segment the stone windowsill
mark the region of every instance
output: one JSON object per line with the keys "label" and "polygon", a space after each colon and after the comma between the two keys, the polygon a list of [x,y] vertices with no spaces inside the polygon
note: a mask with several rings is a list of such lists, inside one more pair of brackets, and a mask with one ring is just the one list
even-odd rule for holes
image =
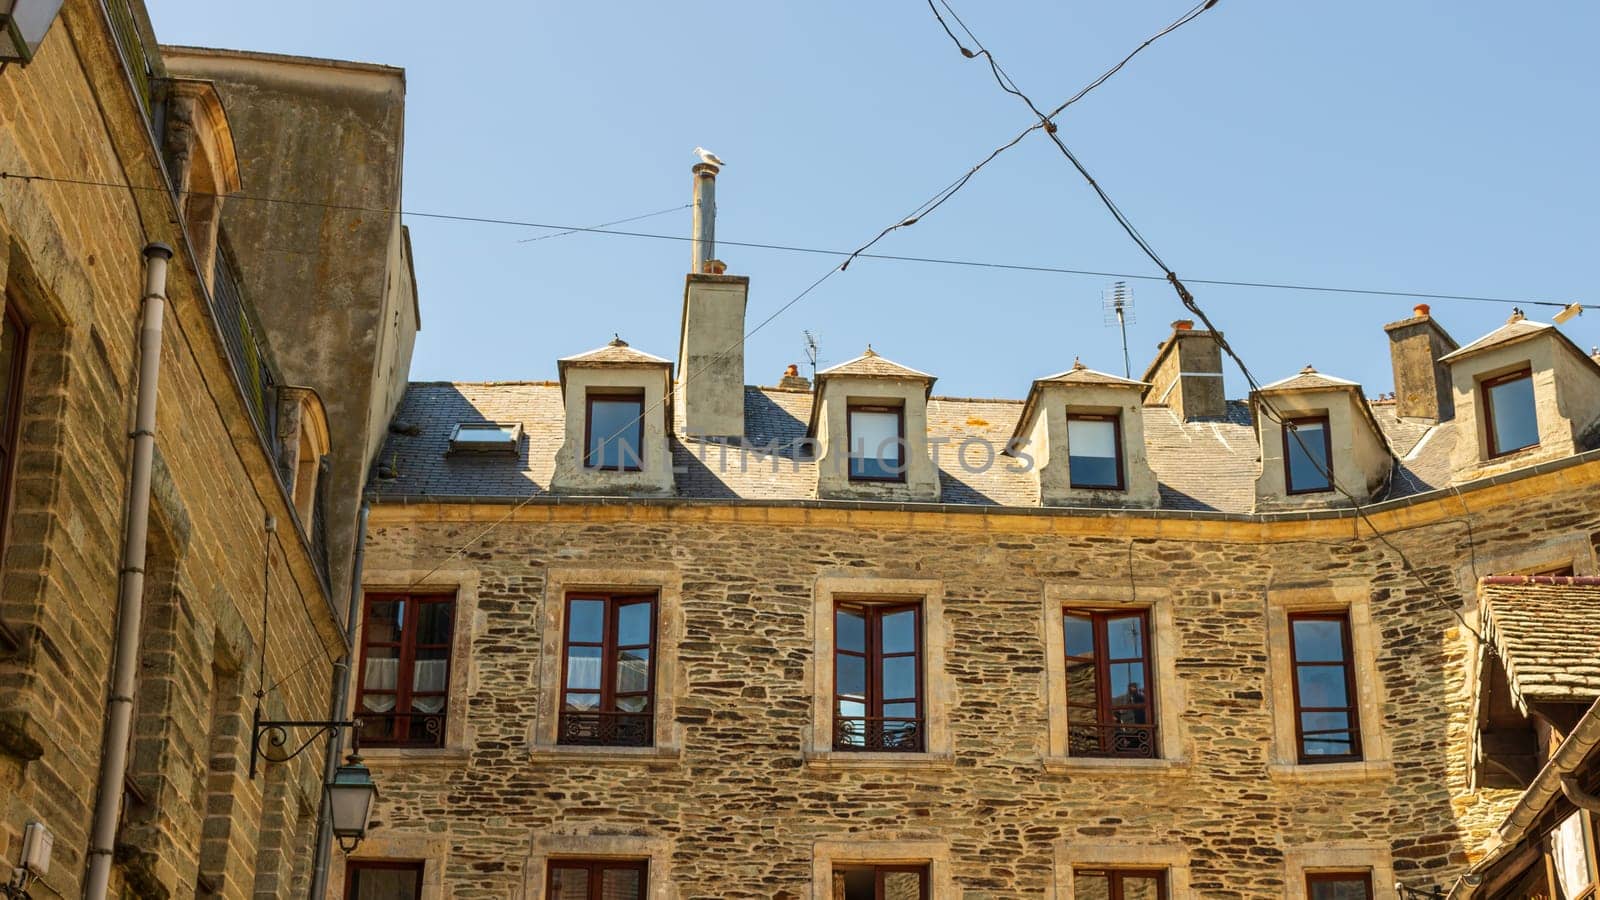
{"label": "stone windowsill", "polygon": [[1046,756],[1042,761],[1043,768],[1048,772],[1056,774],[1121,776],[1187,776],[1191,770],[1190,761],[1186,759],[1144,759]]}
{"label": "stone windowsill", "polygon": [[949,752],[930,752],[916,753],[841,751],[826,750],[822,751],[805,751],[804,762],[807,768],[823,770],[885,770],[946,769],[954,766],[954,754]]}
{"label": "stone windowsill", "polygon": [[1354,762],[1317,764],[1283,763],[1268,763],[1268,774],[1275,781],[1299,783],[1349,782],[1385,781],[1392,780],[1394,776],[1393,762],[1386,760],[1373,760]]}
{"label": "stone windowsill", "polygon": [[534,762],[612,764],[643,764],[678,763],[681,759],[681,748],[668,746],[626,747],[559,745],[534,744],[530,749],[530,759]]}
{"label": "stone windowsill", "polygon": [[465,748],[363,747],[359,751],[361,759],[374,767],[444,767],[465,765],[469,761],[470,751]]}

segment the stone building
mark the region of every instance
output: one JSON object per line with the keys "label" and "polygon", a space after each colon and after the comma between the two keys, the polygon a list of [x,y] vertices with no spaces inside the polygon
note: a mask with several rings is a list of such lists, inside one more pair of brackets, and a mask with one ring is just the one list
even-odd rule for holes
{"label": "stone building", "polygon": [[[355,214],[347,208],[398,209],[403,73],[383,66],[160,47],[139,0],[66,0],[30,63],[0,68],[0,272],[5,320],[0,339],[0,872],[9,884],[31,822],[54,836],[49,869],[27,885],[33,897],[306,897],[313,881],[324,756],[313,751],[251,774],[252,717],[326,720],[336,663],[349,655],[345,630],[361,488],[401,392],[418,322],[407,238],[396,214]],[[166,244],[165,304],[147,300],[143,247]],[[138,425],[140,386],[155,383],[154,429]],[[293,115],[303,143],[285,144],[272,119]],[[124,554],[125,535],[148,531],[147,549]],[[160,351],[154,379],[140,336]],[[141,472],[149,472],[148,517],[140,500]],[[109,860],[108,891],[94,887]]]}
{"label": "stone building", "polygon": [[1449,886],[1469,870],[1538,767],[1505,754],[1560,740],[1576,719],[1503,707],[1506,624],[1485,618],[1479,577],[1520,573],[1596,576],[1600,366],[1554,327],[1522,318],[1461,347],[1424,306],[1387,328],[1396,397],[1371,400],[1361,386],[1309,367],[1242,400],[1227,399],[1216,335],[1178,321],[1139,381],[1073,366],[1033,381],[1022,400],[948,398],[935,393],[935,362],[905,351],[912,368],[874,352],[777,387],[746,386],[742,342],[749,281],[710,261],[686,276],[676,360],[613,342],[558,361],[558,382],[411,384],[382,453],[367,543],[355,713],[366,723],[363,751],[383,785],[376,832],[343,865],[349,897],[770,898],[1392,898]]}

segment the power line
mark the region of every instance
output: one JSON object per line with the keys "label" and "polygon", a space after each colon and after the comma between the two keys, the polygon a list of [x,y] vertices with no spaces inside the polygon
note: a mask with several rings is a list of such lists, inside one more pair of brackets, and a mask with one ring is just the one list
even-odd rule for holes
{"label": "power line", "polygon": [[691,208],[693,203],[686,203],[660,210],[602,223],[586,228],[572,228],[524,239],[519,239],[518,243],[531,243],[581,232],[651,218],[669,213]]}
{"label": "power line", "polygon": [[[1380,542],[1398,558],[1402,566],[1434,599],[1440,606],[1452,614],[1464,628],[1482,643],[1482,637],[1421,573],[1406,554],[1373,521],[1357,496],[1338,483],[1330,468],[1318,460],[1296,428],[1285,422],[1285,418],[1262,392],[1262,387],[1240,355],[1234,350],[1197,302],[1194,296],[1060,138],[1056,129],[1049,127],[1050,119],[1016,84],[977,37],[965,26],[947,0],[938,0],[979,49],[977,55],[967,49],[951,30],[933,2],[929,0],[929,7],[943,29],[966,58],[985,57],[996,81],[1002,89],[1023,101],[1045,126],[1045,133],[1092,188],[1103,204],[1126,234],[1163,272],[1165,278],[1173,287],[1183,305],[1201,321],[1221,349],[1238,367],[1252,390],[1253,397],[1266,416],[1295,438],[1304,453],[1334,489],[1350,502],[1356,515]],[[1187,21],[1215,5],[1216,0],[1206,0],[1179,20]],[[1391,469],[1400,461],[1386,439],[1384,444],[1390,455]]]}
{"label": "power line", "polygon": [[[1047,274],[1154,281],[1167,281],[1165,275],[986,261],[956,258],[876,253],[763,242],[718,239],[718,245],[765,250],[877,260]],[[597,226],[579,226],[523,220],[364,206],[236,194],[222,195],[198,193],[194,196],[221,196],[228,200],[283,204],[343,211],[366,212],[470,223],[555,230],[567,233],[581,233],[689,243],[693,237],[621,230]],[[1571,302],[1528,297],[1516,298],[1393,289],[1363,288],[1245,280],[1186,278],[1185,283],[1346,295],[1358,295],[1564,308]],[[166,189],[36,174],[0,171],[0,179],[167,193]],[[886,229],[865,246],[869,247],[890,231],[913,223],[937,205],[931,200],[917,213]],[[994,154],[951,185],[963,182],[999,153]],[[1024,131],[1024,135],[1040,127],[1036,125]]]}

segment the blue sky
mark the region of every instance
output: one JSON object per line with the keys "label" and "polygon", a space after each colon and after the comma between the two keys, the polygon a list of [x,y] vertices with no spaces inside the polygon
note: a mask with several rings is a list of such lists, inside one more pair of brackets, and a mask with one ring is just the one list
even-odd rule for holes
{"label": "blue sky", "polygon": [[[412,210],[588,225],[687,203],[693,146],[708,146],[729,162],[719,182],[719,237],[849,250],[908,212],[1029,122],[1025,108],[996,88],[983,64],[959,56],[920,0],[705,3],[466,3],[147,0],[161,41],[364,60],[402,66],[409,73],[404,204]],[[1596,167],[1599,4],[1578,0],[1537,3],[1223,0],[1199,20],[1156,45],[1060,119],[1061,134],[1171,266],[1186,277],[1301,283],[1600,303],[1588,276],[1600,233],[1600,174]],[[416,380],[553,379],[556,357],[602,345],[615,332],[649,352],[675,354],[687,243],[579,234],[526,243],[538,230],[410,218],[424,318],[412,372]],[[819,333],[825,363],[851,359],[870,341],[883,355],[938,375],[941,395],[1021,397],[1031,379],[1083,362],[1120,372],[1121,345],[1102,321],[1100,294],[1110,279],[859,260],[748,341],[746,380],[768,385],[802,356],[801,329]],[[1052,147],[1037,134],[992,164],[937,213],[877,246],[886,253],[1156,274]],[[1413,300],[1197,286],[1195,296],[1265,382],[1307,365],[1362,382],[1370,395],[1392,388],[1383,323],[1408,316]],[[1041,3],[951,1],[1026,91],[1053,106],[1192,4],[1192,0]],[[717,255],[751,279],[751,326],[829,269],[829,257],[727,247]],[[1140,280],[1130,344],[1136,376],[1182,310],[1167,285]],[[1434,314],[1462,344],[1505,321],[1509,306],[1433,301]],[[686,236],[688,210],[619,227]],[[1600,309],[1563,326],[1582,347],[1600,343]],[[1229,395],[1243,396],[1243,379],[1230,372]]]}

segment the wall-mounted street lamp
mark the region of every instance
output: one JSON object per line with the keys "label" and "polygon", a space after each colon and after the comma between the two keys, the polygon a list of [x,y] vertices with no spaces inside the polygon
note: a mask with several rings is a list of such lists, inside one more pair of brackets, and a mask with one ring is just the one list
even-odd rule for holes
{"label": "wall-mounted street lamp", "polygon": [[[333,776],[325,786],[326,804],[333,833],[345,854],[353,852],[366,835],[378,792],[369,770],[363,765],[358,752],[360,720],[330,721],[264,720],[258,704],[253,715],[253,735],[251,748],[250,777],[256,778],[259,760],[277,763],[289,761],[302,753],[319,737],[325,734],[337,740],[343,729],[350,729],[352,748],[346,762],[337,768]],[[310,728],[314,730],[294,750],[283,752],[290,742],[290,729]]]}
{"label": "wall-mounted street lamp", "polygon": [[63,0],[0,0],[0,67],[11,62],[26,65],[30,62],[63,4]]}
{"label": "wall-mounted street lamp", "polygon": [[1427,898],[1427,900],[1444,900],[1446,895],[1443,889],[1437,885],[1424,888],[1408,886],[1398,881],[1395,885],[1396,895],[1405,898]]}

